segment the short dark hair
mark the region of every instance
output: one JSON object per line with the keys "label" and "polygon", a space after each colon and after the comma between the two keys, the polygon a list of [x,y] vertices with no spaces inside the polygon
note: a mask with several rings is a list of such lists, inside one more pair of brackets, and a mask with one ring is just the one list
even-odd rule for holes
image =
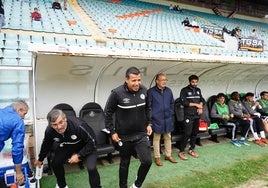
{"label": "short dark hair", "polygon": [[263,95],[268,94],[268,91],[262,91],[260,94],[260,96],[265,96]]}
{"label": "short dark hair", "polygon": [[197,80],[198,82],[199,78],[197,75],[191,75],[191,77],[190,75],[188,79],[189,81],[189,82],[193,80]]}
{"label": "short dark hair", "polygon": [[217,95],[217,99],[223,97],[225,98],[227,96],[223,93],[218,93]]}
{"label": "short dark hair", "polygon": [[231,93],[231,97],[232,99],[235,95],[239,94],[237,91],[235,91]]}
{"label": "short dark hair", "polygon": [[131,67],[127,69],[125,76],[127,78],[129,78],[129,75],[132,74],[139,75],[140,74],[140,70],[136,67]]}
{"label": "short dark hair", "polygon": [[245,97],[250,97],[248,96],[254,97],[254,93],[250,92],[246,93]]}

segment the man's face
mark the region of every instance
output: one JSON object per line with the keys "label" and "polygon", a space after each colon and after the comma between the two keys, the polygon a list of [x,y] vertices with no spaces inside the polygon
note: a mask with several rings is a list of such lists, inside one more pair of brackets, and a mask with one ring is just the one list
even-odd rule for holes
{"label": "man's face", "polygon": [[262,97],[262,99],[268,101],[268,93],[265,93]]}
{"label": "man's face", "polygon": [[189,83],[191,87],[196,88],[198,84],[198,80],[191,80]]}
{"label": "man's face", "polygon": [[225,97],[220,97],[217,99],[218,103],[223,104],[224,104],[225,100]]}
{"label": "man's face", "polygon": [[156,83],[158,87],[158,88],[163,89],[166,87],[167,79],[165,75],[160,75],[156,81]]}
{"label": "man's face", "polygon": [[250,102],[254,101],[253,96],[247,96],[246,99],[249,103]]}
{"label": "man's face", "polygon": [[240,100],[240,97],[238,93],[235,93],[233,96],[233,100],[238,101]]}
{"label": "man's face", "polygon": [[67,127],[67,121],[66,117],[64,118],[61,116],[60,116],[55,120],[57,121],[51,122],[51,127],[59,133],[62,134],[64,133]]}
{"label": "man's face", "polygon": [[128,78],[125,79],[125,81],[127,84],[128,89],[133,92],[137,92],[139,90],[141,83],[141,76],[140,74],[136,75],[134,74],[130,74]]}
{"label": "man's face", "polygon": [[24,119],[26,114],[27,114],[28,110],[29,109],[18,109],[16,110],[19,115],[22,119]]}

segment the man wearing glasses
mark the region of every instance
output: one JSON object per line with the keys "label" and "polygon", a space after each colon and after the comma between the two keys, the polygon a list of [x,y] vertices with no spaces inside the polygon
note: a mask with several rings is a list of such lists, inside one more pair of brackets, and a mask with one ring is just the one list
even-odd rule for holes
{"label": "man wearing glasses", "polygon": [[163,164],[161,160],[160,153],[160,141],[161,135],[163,135],[164,141],[164,149],[165,159],[173,163],[177,163],[176,159],[172,157],[171,153],[172,153],[171,133],[174,129],[173,117],[174,113],[174,101],[173,94],[170,88],[166,87],[167,79],[166,74],[160,73],[156,75],[155,81],[156,85],[148,90],[148,97],[151,104],[152,113],[152,126],[154,134],[153,135],[153,144],[155,163],[158,166],[162,166]]}

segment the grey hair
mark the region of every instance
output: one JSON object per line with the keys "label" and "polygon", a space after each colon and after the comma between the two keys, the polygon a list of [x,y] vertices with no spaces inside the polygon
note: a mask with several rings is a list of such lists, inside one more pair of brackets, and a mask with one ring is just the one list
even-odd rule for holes
{"label": "grey hair", "polygon": [[16,110],[18,109],[19,110],[28,110],[29,107],[27,103],[23,100],[19,100],[14,102],[10,105]]}
{"label": "grey hair", "polygon": [[60,115],[62,118],[66,118],[66,115],[62,110],[58,109],[52,109],[47,115],[47,119],[49,124],[51,124],[51,122],[55,122]]}

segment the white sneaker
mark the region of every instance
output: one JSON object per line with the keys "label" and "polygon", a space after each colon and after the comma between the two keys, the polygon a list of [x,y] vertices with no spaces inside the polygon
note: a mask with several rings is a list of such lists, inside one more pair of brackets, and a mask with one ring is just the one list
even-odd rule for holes
{"label": "white sneaker", "polygon": [[[57,183],[55,188],[59,188],[59,187]],[[64,188],[69,188],[67,184]]]}
{"label": "white sneaker", "polygon": [[135,183],[133,183],[130,188],[140,188],[136,186],[135,187]]}

